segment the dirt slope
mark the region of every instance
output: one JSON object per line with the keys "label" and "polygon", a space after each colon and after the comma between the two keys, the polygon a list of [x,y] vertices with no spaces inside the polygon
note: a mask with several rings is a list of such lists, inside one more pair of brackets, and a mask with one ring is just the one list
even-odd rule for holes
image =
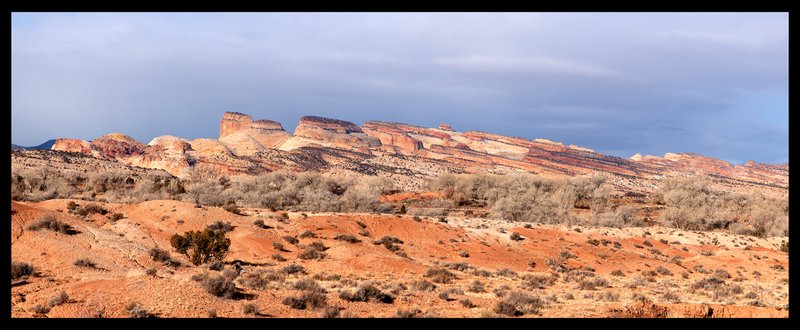
{"label": "dirt slope", "polygon": [[[167,200],[150,201],[132,205],[99,203],[111,213],[124,213],[124,218],[115,222],[96,213],[84,219],[67,213],[67,200],[51,200],[37,203],[12,202],[12,259],[32,264],[38,274],[12,286],[12,317],[128,317],[125,306],[135,301],[158,317],[207,317],[212,309],[221,317],[247,317],[242,310],[243,304],[254,303],[261,309],[257,317],[320,317],[321,309],[294,309],[282,303],[283,298],[301,294],[291,286],[298,280],[315,277],[317,283],[327,291],[327,306],[340,306],[342,315],[357,317],[394,317],[399,310],[421,310],[415,316],[468,317],[498,317],[493,308],[513,291],[520,291],[542,298],[541,310],[521,317],[607,317],[636,304],[641,295],[666,308],[668,317],[700,317],[710,314],[717,317],[788,317],[788,255],[778,250],[782,238],[761,239],[721,233],[688,232],[659,227],[619,229],[533,225],[525,229],[522,224],[474,218],[448,218],[446,224],[434,219],[390,215],[289,213],[285,221],[281,214],[258,209],[245,209],[246,217],[212,207],[194,208],[194,204]],[[238,260],[241,269],[237,286],[243,294],[237,299],[225,299],[211,295],[191,276],[205,272],[217,274],[206,265],[195,266],[168,246],[171,234],[202,229],[217,220],[230,222],[235,228],[226,235],[232,242],[225,266],[233,269]],[[308,274],[291,274],[260,289],[249,288],[240,282],[247,273],[279,270],[289,264],[302,265]],[[338,296],[341,291],[353,291],[363,283],[370,283],[395,297],[394,303],[344,301]],[[68,235],[47,230],[29,231],[28,226],[48,214],[72,226],[80,233]],[[425,275],[430,268],[447,268],[456,277],[449,283],[436,283],[433,291],[420,290],[413,282],[434,279]],[[183,266],[172,268],[152,260],[147,252],[155,246],[169,251]],[[319,241],[328,247],[322,260],[305,260],[298,258],[306,245]],[[64,289],[70,299],[41,316],[31,311],[37,305],[44,305]],[[372,242],[388,235],[402,240],[396,251]],[[698,282],[724,272],[728,274],[716,288]],[[96,268],[77,267],[72,263],[83,257],[96,263]],[[350,243],[333,238],[340,234],[355,236],[360,242]],[[461,289],[445,299],[439,295],[451,288]],[[284,235],[299,238],[297,246],[286,242]],[[259,228],[252,223],[261,219],[269,229]],[[459,300],[468,299],[475,307],[467,308]],[[510,240],[510,233],[518,233],[523,240]],[[283,243],[285,252],[275,249],[275,243]],[[559,255],[573,255],[560,264]],[[299,236],[309,230],[316,238]],[[288,260],[282,262],[272,258],[277,254]],[[558,276],[551,284],[545,278]],[[155,275],[148,275],[148,269],[155,269]]]}

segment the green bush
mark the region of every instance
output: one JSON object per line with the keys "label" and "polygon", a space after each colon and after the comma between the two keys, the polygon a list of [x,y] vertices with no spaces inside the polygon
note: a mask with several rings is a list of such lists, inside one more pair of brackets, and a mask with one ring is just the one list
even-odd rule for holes
{"label": "green bush", "polygon": [[188,256],[194,265],[198,265],[209,262],[213,260],[222,260],[226,256],[231,243],[230,239],[226,238],[224,233],[207,228],[202,231],[191,231],[187,232],[183,235],[175,234],[170,239],[171,246],[181,253]]}

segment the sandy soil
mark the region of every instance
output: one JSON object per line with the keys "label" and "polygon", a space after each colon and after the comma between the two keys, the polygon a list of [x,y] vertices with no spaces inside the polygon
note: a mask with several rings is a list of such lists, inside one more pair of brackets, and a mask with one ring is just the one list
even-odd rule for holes
{"label": "sandy soil", "polygon": [[[125,306],[136,301],[151,314],[160,317],[207,317],[212,309],[220,317],[320,317],[321,309],[294,309],[282,303],[283,298],[301,294],[291,286],[299,280],[317,278],[316,282],[326,290],[327,306],[338,306],[345,317],[394,317],[398,312],[419,309],[418,317],[505,317],[494,312],[495,306],[515,290],[542,298],[540,311],[519,317],[608,317],[633,306],[643,297],[665,309],[668,317],[788,317],[788,254],[779,250],[782,238],[763,239],[722,233],[681,231],[662,227],[624,228],[530,225],[467,217],[446,217],[446,223],[434,218],[393,215],[288,213],[289,220],[281,220],[281,214],[261,209],[244,209],[245,216],[236,215],[215,207],[194,208],[194,204],[167,200],[150,201],[131,205],[93,202],[126,217],[114,222],[98,213],[83,218],[67,213],[67,200],[52,200],[36,203],[12,202],[12,260],[33,264],[37,274],[12,285],[12,317],[129,317]],[[232,223],[236,228],[226,236],[233,241],[225,261],[227,269],[240,265],[240,277],[236,282],[242,294],[234,300],[210,295],[192,276],[206,272],[217,274],[206,265],[195,266],[169,246],[170,235],[202,229],[216,220]],[[239,280],[250,272],[278,270],[291,263],[303,266],[308,274],[292,274],[261,289],[245,287]],[[352,291],[367,282],[396,297],[393,303],[345,301],[339,298],[340,291]],[[68,235],[47,230],[30,231],[28,225],[48,214],[73,226],[80,233]],[[433,291],[416,290],[412,282],[433,279],[424,275],[431,268],[448,268],[456,277],[449,283],[436,283]],[[155,246],[169,251],[183,265],[174,269],[153,260],[147,252]],[[298,257],[306,245],[318,241],[328,247],[322,260],[303,260]],[[70,298],[43,315],[32,312],[35,305],[45,305],[63,290]],[[718,289],[696,283],[713,275],[719,269],[731,274]],[[403,240],[396,252],[371,242],[387,235]],[[83,257],[96,263],[96,268],[77,267],[72,262]],[[258,306],[259,314],[245,315],[241,307],[249,302]],[[349,243],[333,238],[342,233],[360,238],[359,243]],[[536,286],[535,276],[558,276],[553,282]],[[602,278],[608,282],[593,289],[584,284]],[[297,245],[288,244],[282,237],[287,235],[300,238]],[[441,293],[453,287],[461,290],[442,300]],[[573,255],[556,268],[559,255]],[[258,228],[252,222],[262,219],[269,229]],[[283,243],[285,252],[276,250],[274,242]],[[312,232],[317,238],[298,236],[305,231]],[[459,301],[468,299],[475,307],[467,307]],[[511,240],[511,233],[518,233],[523,240]],[[390,200],[405,199],[411,196],[393,196]],[[272,259],[278,253],[287,261]]]}

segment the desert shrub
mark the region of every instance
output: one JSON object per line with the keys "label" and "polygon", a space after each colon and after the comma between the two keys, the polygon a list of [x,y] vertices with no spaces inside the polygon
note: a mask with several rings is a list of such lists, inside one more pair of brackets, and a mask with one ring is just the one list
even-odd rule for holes
{"label": "desert shrub", "polygon": [[493,274],[490,272],[486,270],[482,269],[478,270],[473,271],[473,275],[481,277],[491,277]]}
{"label": "desert shrub", "polygon": [[73,211],[77,214],[81,216],[86,216],[90,214],[99,214],[104,215],[108,213],[108,210],[107,210],[101,206],[96,204],[90,204],[78,208]]}
{"label": "desert shrub", "polygon": [[629,205],[624,205],[617,208],[612,214],[606,213],[601,214],[598,220],[597,225],[608,227],[620,228],[623,227],[640,227],[644,225],[644,221],[637,216],[636,207]]}
{"label": "desert shrub", "polygon": [[336,318],[340,315],[340,311],[341,312],[339,307],[331,306],[326,306],[321,313],[320,317],[325,318]]}
{"label": "desert shrub", "polygon": [[411,288],[417,291],[423,291],[431,292],[435,290],[436,289],[436,285],[435,285],[429,281],[425,280],[421,280],[419,281],[415,281],[411,282]]}
{"label": "desert shrub", "polygon": [[169,252],[165,250],[161,249],[157,247],[155,247],[149,250],[150,257],[151,255],[152,260],[160,262],[164,262],[171,259]]}
{"label": "desert shrub", "polygon": [[394,297],[388,294],[382,292],[381,290],[374,286],[369,284],[364,284],[358,288],[355,292],[342,291],[340,294],[340,299],[348,301],[359,301],[363,302],[374,301],[384,303],[391,303],[394,301]]}
{"label": "desert shrub", "polygon": [[618,293],[614,293],[609,291],[604,291],[606,292],[598,293],[595,295],[594,299],[602,301],[614,302],[618,301],[620,296]]}
{"label": "desert shrub", "polygon": [[275,210],[291,210],[317,212],[358,212],[387,211],[392,209],[380,203],[379,198],[381,194],[394,189],[390,180],[385,178],[370,177],[359,180],[346,179],[327,174],[322,174],[310,171],[299,173],[284,171],[276,171],[253,177],[243,178],[231,183],[231,190],[241,197],[242,205],[267,208]]}
{"label": "desert shrub", "polygon": [[611,272],[612,277],[613,276],[617,276],[624,277],[625,275],[625,273],[621,270],[615,270]]}
{"label": "desert shrub", "polygon": [[283,282],[285,279],[285,275],[278,273],[270,271],[261,271],[259,272],[248,272],[243,274],[238,278],[238,282],[242,285],[249,288],[254,289],[265,289],[272,282]]}
{"label": "desert shrub", "polygon": [[259,312],[259,308],[256,304],[250,303],[246,303],[242,305],[242,313],[246,315],[257,315]]}
{"label": "desert shrub", "polygon": [[660,274],[663,275],[673,275],[672,271],[662,266],[658,266],[655,271]]}
{"label": "desert shrub", "polygon": [[236,286],[231,278],[227,276],[214,275],[208,276],[201,282],[202,287],[209,293],[215,296],[219,297],[228,298],[228,299],[233,298],[237,291]]}
{"label": "desert shrub", "polygon": [[279,242],[273,242],[273,248],[274,248],[279,251],[285,251],[284,248],[285,248],[283,244]]}
{"label": "desert shrub", "polygon": [[305,231],[298,236],[301,238],[317,238],[317,237],[314,233],[309,230],[307,230]]}
{"label": "desert shrub", "polygon": [[676,303],[680,302],[680,295],[676,293],[672,292],[666,292],[661,296],[661,300],[664,301]]}
{"label": "desert shrub", "polygon": [[523,277],[524,284],[527,288],[532,289],[541,289],[554,284],[557,278],[553,276],[533,275],[527,275]]}
{"label": "desert shrub", "polygon": [[125,310],[127,311],[130,318],[147,318],[151,317],[150,313],[140,304],[136,302],[134,302],[127,305],[126,304]]}
{"label": "desert shrub", "polygon": [[255,220],[253,223],[255,226],[264,229],[271,229],[272,227],[265,224],[263,220]]}
{"label": "desert shrub", "polygon": [[419,309],[417,308],[407,309],[400,309],[400,308],[396,310],[395,314],[395,318],[414,318],[423,312]]}
{"label": "desert shrub", "polygon": [[51,308],[61,305],[68,302],[69,300],[69,296],[66,292],[62,290],[58,295],[52,298],[51,299],[48,303],[48,307]]}
{"label": "desert shrub", "polygon": [[226,238],[224,233],[207,228],[202,231],[191,231],[187,232],[183,235],[175,234],[170,238],[171,246],[181,253],[189,257],[191,261],[194,265],[198,265],[209,262],[213,260],[222,260],[227,253],[231,243],[230,239]]}
{"label": "desert shrub", "polygon": [[482,174],[456,175],[446,174],[432,180],[429,189],[442,192],[443,196],[458,205],[484,207],[490,208],[498,217],[513,221],[526,221],[544,223],[561,223],[571,221],[569,212],[573,207],[590,208],[595,212],[602,212],[606,207],[608,197],[611,188],[605,177],[596,175],[579,177],[568,179],[548,179],[533,175],[488,175]]}
{"label": "desert shrub", "polygon": [[472,292],[479,293],[485,292],[485,286],[483,282],[477,280],[473,280],[468,287],[468,291]]}
{"label": "desert shrub", "polygon": [[296,290],[300,290],[307,291],[314,290],[325,291],[318,283],[313,280],[307,279],[301,279],[303,280],[299,280],[293,284],[292,283],[292,288]]}
{"label": "desert shrub", "polygon": [[316,309],[323,308],[327,305],[327,297],[324,291],[314,290],[309,291],[305,291],[298,296],[294,297],[287,297],[282,300],[282,303],[291,307],[295,309],[305,309],[309,307]]}
{"label": "desert shrub", "polygon": [[712,276],[717,279],[719,280],[723,280],[731,278],[731,277],[730,273],[723,269],[718,269],[714,271]]}
{"label": "desert shrub", "polygon": [[300,265],[295,264],[291,264],[282,268],[281,271],[282,272],[286,274],[307,274],[307,273],[304,267]]}
{"label": "desert shrub", "polygon": [[514,271],[507,268],[504,268],[497,271],[496,270],[496,275],[505,277],[509,277],[513,278],[517,277],[517,273]]}
{"label": "desert shrub", "polygon": [[221,207],[226,211],[234,214],[241,215],[242,215],[241,210],[240,210],[238,205],[236,205],[235,201],[230,201]]}
{"label": "desert shrub", "polygon": [[344,241],[350,243],[357,243],[361,242],[359,239],[352,235],[343,234],[339,234],[334,237],[334,240],[339,240]]}
{"label": "desert shrub", "polygon": [[494,313],[510,316],[518,316],[526,314],[537,314],[545,305],[544,301],[537,296],[527,294],[516,290],[503,300],[497,303],[494,308]]}
{"label": "desert shrub", "polygon": [[514,241],[519,241],[523,240],[523,238],[519,233],[515,232],[514,232],[510,235],[510,239]]}
{"label": "desert shrub", "polygon": [[439,268],[432,268],[427,270],[426,274],[423,276],[431,278],[432,282],[444,284],[450,283],[454,280],[457,279],[456,275],[445,269]]}
{"label": "desert shrub", "polygon": [[52,215],[46,215],[38,221],[28,226],[28,230],[37,231],[41,229],[46,229],[57,232],[69,235],[72,235],[77,233],[70,225],[65,223],[58,220]]}
{"label": "desert shrub", "polygon": [[760,194],[737,194],[727,193],[711,189],[707,177],[690,177],[686,178],[675,178],[664,180],[659,190],[664,202],[665,208],[661,216],[664,223],[673,227],[686,230],[701,230],[728,229],[734,233],[752,235],[761,237],[774,236],[785,236],[788,232],[788,204],[786,200],[765,197]]}
{"label": "desert shrub", "polygon": [[584,279],[586,280],[581,280],[578,284],[578,288],[582,290],[594,290],[599,287],[608,287],[609,285],[608,281],[606,279],[599,277],[597,277],[592,280]]}
{"label": "desert shrub", "polygon": [[451,294],[462,295],[463,291],[457,288],[449,288],[447,289],[442,291],[436,296],[440,299],[449,301],[451,300],[455,300],[450,297]]}
{"label": "desert shrub", "polygon": [[789,253],[789,243],[785,241],[782,241],[779,250],[782,252]]}
{"label": "desert shrub", "polygon": [[124,218],[124,215],[121,213],[113,213],[110,218],[110,221],[115,222]]}
{"label": "desert shrub", "polygon": [[464,262],[460,262],[456,263],[447,263],[443,266],[449,269],[465,272],[473,268],[474,267],[469,264]]}
{"label": "desert shrub", "polygon": [[30,264],[23,262],[16,262],[12,261],[11,266],[11,279],[13,280],[22,278],[30,276],[34,274],[34,267]]}
{"label": "desert shrub", "polygon": [[398,252],[401,248],[393,244],[403,244],[403,241],[395,237],[387,236],[385,236],[380,239],[375,241],[373,241],[373,244],[379,245],[380,244],[382,245],[389,250],[393,252]]}
{"label": "desert shrub", "polygon": [[227,233],[233,231],[234,227],[230,222],[227,222],[217,221],[207,226],[207,228],[216,232]]}
{"label": "desert shrub", "polygon": [[298,256],[298,258],[305,260],[309,260],[322,259],[327,255],[319,250],[317,247],[311,246],[307,246]]}
{"label": "desert shrub", "polygon": [[208,277],[208,273],[204,273],[206,272],[202,273],[195,274],[191,276],[191,280],[198,282],[202,282],[204,280]]}
{"label": "desert shrub", "polygon": [[288,260],[279,254],[274,254],[270,257],[274,260],[282,262]]}
{"label": "desert shrub", "polygon": [[337,281],[341,280],[342,276],[337,274],[332,274],[318,273],[311,277],[315,280],[328,281]]}
{"label": "desert shrub", "polygon": [[[181,265],[178,260],[172,259],[168,251],[155,247],[151,249],[150,248],[149,253],[153,261],[161,262],[165,265],[171,267],[178,267]],[[212,264],[212,269],[214,268]],[[220,268],[221,270],[221,263]]]}
{"label": "desert shrub", "polygon": [[222,276],[228,278],[232,280],[236,279],[241,273],[241,268],[237,267],[232,267],[234,268],[228,268],[224,269],[221,273]]}
{"label": "desert shrub", "polygon": [[283,239],[288,243],[293,245],[297,245],[299,242],[300,241],[296,238],[291,236],[283,236],[282,239]]}
{"label": "desert shrub", "polygon": [[89,268],[96,268],[96,263],[86,258],[82,258],[74,261],[73,263],[75,266]]}
{"label": "desert shrub", "polygon": [[50,308],[45,306],[40,305],[36,305],[30,310],[36,314],[42,315],[46,314],[50,312]]}
{"label": "desert shrub", "polygon": [[611,318],[665,318],[669,315],[669,311],[667,307],[655,305],[645,298],[644,300],[640,300],[629,306],[627,306],[623,309],[617,308],[613,308],[609,310]]}
{"label": "desert shrub", "polygon": [[459,302],[463,307],[468,308],[473,308],[478,306],[473,303],[468,299],[466,298],[462,298],[464,299],[459,300]]}
{"label": "desert shrub", "polygon": [[557,256],[550,258],[545,261],[545,264],[554,271],[559,272],[565,272],[569,271],[565,264],[567,260],[572,259],[576,259],[577,256],[566,250],[561,250]]}
{"label": "desert shrub", "polygon": [[380,239],[373,242],[373,244],[385,244],[383,245],[390,244],[403,244],[404,242],[398,238],[390,236],[385,236]]}

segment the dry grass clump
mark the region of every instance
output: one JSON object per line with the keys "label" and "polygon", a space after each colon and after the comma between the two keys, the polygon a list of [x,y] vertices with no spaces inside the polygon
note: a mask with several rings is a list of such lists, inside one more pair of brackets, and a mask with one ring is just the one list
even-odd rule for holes
{"label": "dry grass clump", "polygon": [[26,278],[34,274],[34,267],[30,264],[23,262],[18,262],[12,261],[11,268],[11,279],[14,280],[19,279]]}
{"label": "dry grass clump", "polygon": [[349,301],[359,301],[363,302],[372,301],[384,303],[392,303],[395,298],[391,295],[385,293],[376,287],[370,284],[364,284],[358,288],[355,292],[343,291],[341,292],[339,297],[344,300]]}
{"label": "dry grass clump", "polygon": [[46,215],[38,221],[32,224],[27,227],[28,230],[37,231],[41,229],[45,229],[69,235],[73,235],[79,233],[70,226],[70,225],[65,223],[58,220],[52,215]]}
{"label": "dry grass clump", "polygon": [[439,268],[431,268],[426,272],[425,277],[431,278],[431,282],[432,281],[436,283],[446,284],[450,283],[454,280],[457,279],[456,275],[449,271],[445,269]]}
{"label": "dry grass clump", "polygon": [[334,240],[339,240],[344,241],[350,243],[357,243],[361,242],[359,239],[352,235],[343,234],[339,234],[334,237]]}
{"label": "dry grass clump", "polygon": [[519,316],[527,314],[538,314],[541,308],[542,308],[547,304],[537,296],[518,291],[515,291],[508,295],[505,299],[498,302],[494,307],[493,311],[498,314],[510,316]]}

